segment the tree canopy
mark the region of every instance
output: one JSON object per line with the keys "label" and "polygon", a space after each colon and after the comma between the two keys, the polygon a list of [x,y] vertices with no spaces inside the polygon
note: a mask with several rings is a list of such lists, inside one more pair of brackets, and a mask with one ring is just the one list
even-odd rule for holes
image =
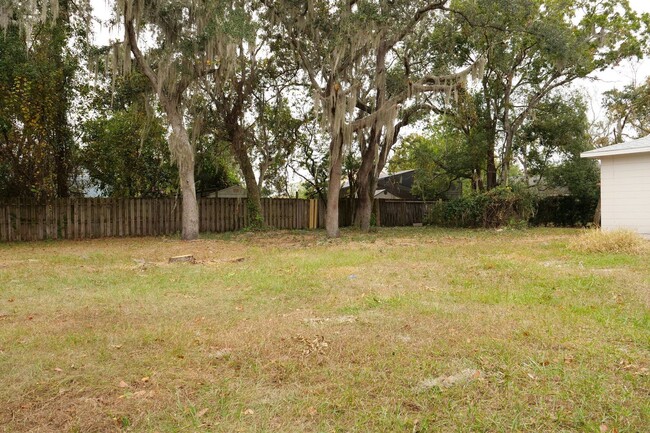
{"label": "tree canopy", "polygon": [[[261,196],[292,195],[299,190],[327,201],[326,223],[328,236],[338,236],[338,206],[342,179],[349,180],[356,205],[356,226],[369,230],[377,181],[385,169],[412,168],[417,172],[416,192],[424,199],[441,198],[453,182],[463,181],[468,191],[482,192],[532,177],[593,189],[594,166],[580,166],[580,150],[648,133],[649,82],[628,85],[604,94],[608,119],[598,140],[586,115],[587,103],[574,84],[622,61],[641,57],[647,52],[649,16],[636,13],[626,0],[249,0],[136,0],[109,1],[115,15],[109,21],[122,33],[99,47],[92,43],[91,8],[89,1],[45,0],[41,2],[0,0],[0,196],[50,199],[83,193],[80,183],[87,178],[107,196],[180,196],[183,206],[183,239],[198,237],[197,192],[242,182],[247,188],[252,222],[262,226]],[[588,182],[569,178],[572,169]]]}

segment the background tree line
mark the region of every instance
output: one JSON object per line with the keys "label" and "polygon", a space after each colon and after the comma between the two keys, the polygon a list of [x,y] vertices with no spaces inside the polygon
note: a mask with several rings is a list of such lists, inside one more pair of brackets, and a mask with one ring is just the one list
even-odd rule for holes
{"label": "background tree line", "polygon": [[355,224],[368,231],[378,178],[386,170],[416,169],[415,193],[428,200],[440,199],[455,181],[463,183],[467,194],[479,194],[506,187],[561,186],[580,196],[597,196],[598,165],[579,158],[579,152],[648,133],[650,82],[634,84],[606,93],[607,120],[591,125],[587,115],[588,102],[571,84],[627,59],[641,58],[647,49],[648,16],[635,13],[626,0],[260,0],[115,1],[108,23],[120,29],[121,38],[101,46],[92,44],[92,6],[89,1],[49,0],[41,2],[0,1],[0,197],[49,199],[84,194],[90,186],[105,196],[136,197],[178,196],[183,198],[183,239],[198,237],[196,191],[216,190],[241,182],[247,188],[251,221],[262,227],[261,196],[295,194],[295,179],[301,182],[300,193],[326,202],[328,236],[338,236],[338,206],[342,180],[347,178],[356,201]]}

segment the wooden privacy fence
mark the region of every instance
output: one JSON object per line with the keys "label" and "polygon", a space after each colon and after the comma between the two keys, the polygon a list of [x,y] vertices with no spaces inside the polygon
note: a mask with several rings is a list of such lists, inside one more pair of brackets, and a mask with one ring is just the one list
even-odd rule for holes
{"label": "wooden privacy fence", "polygon": [[375,217],[377,225],[385,227],[411,226],[414,224],[422,224],[427,214],[431,209],[432,204],[419,201],[391,200],[375,200]]}
{"label": "wooden privacy fence", "polygon": [[[54,239],[79,239],[109,237],[170,235],[180,232],[182,220],[180,199],[133,199],[83,198],[79,199],[65,199],[44,203],[28,201],[19,201],[7,204],[0,204],[0,241],[24,241]],[[317,200],[269,198],[262,200],[262,211],[265,222],[269,227],[280,229],[311,229],[324,227],[325,207]],[[198,202],[199,210],[199,231],[204,232],[223,232],[239,230],[249,225],[248,207],[245,200],[233,198],[199,198]],[[422,223],[428,209],[428,203],[394,200],[377,200],[375,206],[375,220],[378,225],[389,227],[400,226],[409,226],[415,223]],[[340,202],[340,226],[352,225],[354,205],[349,199]]]}
{"label": "wooden privacy fence", "polygon": [[[130,199],[85,198],[81,199],[65,199],[44,203],[29,201],[20,201],[7,204],[0,204],[0,241],[23,241],[53,239],[78,239],[108,237],[169,235],[180,232],[182,222],[181,201],[173,199]],[[199,198],[198,202],[199,212],[199,231],[204,232],[222,232],[238,230],[249,225],[248,207],[245,200],[233,198]],[[306,229],[318,227],[317,208],[317,200],[291,199],[262,199],[262,211],[266,224],[273,228],[284,229]]]}

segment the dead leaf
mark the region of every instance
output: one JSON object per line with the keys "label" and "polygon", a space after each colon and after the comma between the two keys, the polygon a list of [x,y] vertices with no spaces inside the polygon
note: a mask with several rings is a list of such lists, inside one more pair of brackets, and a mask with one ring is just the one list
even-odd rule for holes
{"label": "dead leaf", "polygon": [[118,386],[121,388],[125,388],[129,387],[128,382],[127,384],[124,380],[120,381]]}
{"label": "dead leaf", "polygon": [[609,430],[607,425],[603,424],[601,424],[600,427],[600,432],[603,433],[607,432]]}
{"label": "dead leaf", "polygon": [[63,372],[63,370],[61,368],[57,367],[53,369],[55,370],[53,371],[59,372]]}
{"label": "dead leaf", "polygon": [[203,416],[208,412],[208,408],[205,408],[201,410],[196,414],[197,419]]}
{"label": "dead leaf", "polygon": [[143,377],[141,380],[141,382],[145,383],[149,381],[151,379],[148,376],[147,377]]}
{"label": "dead leaf", "polygon": [[312,416],[312,417],[317,415],[317,409],[312,406],[310,407],[309,407],[307,411],[310,416]]}
{"label": "dead leaf", "polygon": [[252,409],[249,408],[244,411],[244,415],[253,415],[255,413],[253,409]]}
{"label": "dead leaf", "polygon": [[408,401],[407,401],[403,403],[403,405],[404,407],[411,411],[418,412],[422,411],[422,407],[418,404],[414,402]]}
{"label": "dead leaf", "polygon": [[307,356],[313,354],[317,354],[324,355],[329,346],[329,344],[322,335],[317,335],[314,339],[310,340],[301,335],[296,335],[298,336],[292,337],[293,340],[302,344],[303,346],[302,355]]}

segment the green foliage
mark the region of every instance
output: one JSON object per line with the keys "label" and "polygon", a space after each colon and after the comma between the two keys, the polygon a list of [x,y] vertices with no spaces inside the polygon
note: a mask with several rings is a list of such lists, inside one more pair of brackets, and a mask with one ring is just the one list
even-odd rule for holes
{"label": "green foliage", "polygon": [[235,164],[228,148],[221,143],[211,141],[205,137],[196,144],[196,157],[195,182],[197,191],[213,191],[223,189],[240,183]]}
{"label": "green foliage", "polygon": [[[457,28],[464,36],[463,47],[456,49],[459,64],[464,64],[477,55],[484,55],[487,59],[486,73],[481,82],[481,108],[475,122],[465,124],[465,129],[486,128],[489,154],[486,161],[499,166],[501,183],[507,183],[509,168],[517,156],[516,141],[524,124],[532,118],[542,102],[551,103],[547,98],[556,89],[564,88],[575,80],[619,62],[623,59],[642,56],[648,37],[646,30],[648,15],[639,16],[630,9],[627,0],[559,0],[458,0],[452,5],[463,13],[452,16]],[[497,183],[496,178],[488,179],[488,189]]]}
{"label": "green foliage", "polygon": [[81,153],[81,163],[90,176],[92,183],[96,184],[104,196],[119,197],[140,197],[147,198],[173,195],[178,189],[178,172],[172,164],[166,139],[166,130],[163,126],[160,118],[147,115],[141,104],[132,104],[127,108],[86,122],[83,126],[83,140],[85,145]]}
{"label": "green foliage", "polygon": [[475,151],[476,147],[469,143],[466,136],[451,127],[444,117],[440,122],[430,125],[426,135],[413,135],[406,137],[396,149],[393,157],[390,161],[390,170],[394,172],[404,170],[415,170],[415,175],[412,193],[426,200],[434,200],[444,198],[446,193],[451,187],[453,182],[462,179],[472,179],[473,170],[482,156]]}
{"label": "green foliage", "polygon": [[[92,101],[90,107],[96,114],[82,124],[82,141],[84,145],[80,152],[81,167],[89,174],[91,183],[97,186],[103,195],[114,197],[157,197],[174,195],[179,192],[177,166],[173,164],[168,142],[168,130],[162,119],[150,105],[151,91],[145,77],[135,72],[126,76],[114,76],[88,90]],[[228,155],[217,142],[201,137],[196,143],[196,191],[221,189],[239,183]]]}
{"label": "green foliage", "polygon": [[535,197],[525,189],[515,189],[508,187],[498,187],[483,193],[473,193],[447,202],[439,201],[431,205],[431,209],[425,219],[426,224],[449,227],[474,227],[491,228],[509,225],[521,226],[523,221],[524,226],[535,211]]}
{"label": "green foliage", "polygon": [[539,200],[538,207],[535,217],[530,221],[536,225],[573,226],[588,226],[593,222],[594,214],[598,203],[600,191],[599,187],[600,175],[600,169],[597,161],[590,159],[582,159],[579,154],[566,159],[559,164],[549,168],[546,174],[546,178],[549,186],[557,188],[566,188],[570,194],[566,196],[544,197]]}
{"label": "green foliage", "polygon": [[537,204],[537,209],[535,215],[530,221],[532,225],[539,226],[572,227],[585,227],[590,226],[593,222],[594,215],[598,201],[598,197],[580,196],[568,195],[570,196],[553,196],[540,198]]}
{"label": "green foliage", "polygon": [[258,206],[258,205],[255,201],[248,199],[246,202],[249,218],[248,229],[262,229],[264,226],[264,220],[263,216],[262,211]]}
{"label": "green foliage", "polygon": [[611,136],[602,144],[606,145],[614,143],[619,143],[624,141],[624,135],[643,136],[650,133],[650,77],[645,82],[640,85],[636,86],[632,84],[626,86],[622,89],[613,89],[605,93],[603,104],[607,111],[607,116],[612,127]]}
{"label": "green foliage", "polygon": [[313,118],[307,118],[301,127],[301,133],[305,140],[301,140],[290,159],[290,166],[295,175],[301,179],[299,194],[301,198],[320,199],[323,203],[326,201],[327,193],[328,170],[330,165],[329,155],[327,151],[327,143],[326,138]]}
{"label": "green foliage", "polygon": [[580,95],[570,95],[555,94],[543,101],[536,110],[536,116],[528,121],[523,127],[521,133],[518,137],[517,146],[521,161],[525,164],[527,176],[535,176],[545,185],[556,190],[566,190],[570,196],[545,197],[540,199],[537,212],[532,224],[550,224],[558,226],[583,226],[591,223],[598,202],[600,173],[597,161],[580,157],[580,153],[592,148],[585,103]]}
{"label": "green foliage", "polygon": [[29,49],[24,35],[16,26],[10,26],[0,33],[0,170],[5,172],[6,176],[0,184],[0,198],[25,197],[42,199],[67,196],[74,165],[73,159],[75,147],[70,126],[68,125],[69,99],[72,92],[72,82],[77,62],[67,50],[67,31],[62,23],[38,25]]}
{"label": "green foliage", "polygon": [[[257,116],[254,123],[249,130],[251,137],[250,141],[254,144],[249,151],[257,162],[259,172],[262,178],[260,183],[263,187],[262,194],[267,196],[273,194],[284,194],[288,190],[289,178],[286,170],[289,156],[295,152],[297,148],[306,146],[306,138],[301,129],[303,120],[296,118],[291,112],[289,101],[281,95],[281,91],[274,89],[275,93],[273,100],[258,96],[255,108]],[[269,92],[269,88],[260,88],[258,93]]]}
{"label": "green foliage", "polygon": [[533,116],[526,121],[515,138],[515,151],[524,165],[528,176],[544,176],[548,169],[556,165],[558,159],[574,161],[580,161],[580,153],[591,148],[591,138],[589,134],[590,124],[587,115],[587,107],[582,95],[578,94],[555,93],[550,95],[541,102],[536,108]]}
{"label": "green foliage", "polygon": [[550,185],[558,187],[566,187],[572,196],[592,200],[597,198],[599,194],[600,170],[598,162],[592,159],[584,159],[576,156],[566,160],[560,164],[550,169],[548,173],[548,180]]}

